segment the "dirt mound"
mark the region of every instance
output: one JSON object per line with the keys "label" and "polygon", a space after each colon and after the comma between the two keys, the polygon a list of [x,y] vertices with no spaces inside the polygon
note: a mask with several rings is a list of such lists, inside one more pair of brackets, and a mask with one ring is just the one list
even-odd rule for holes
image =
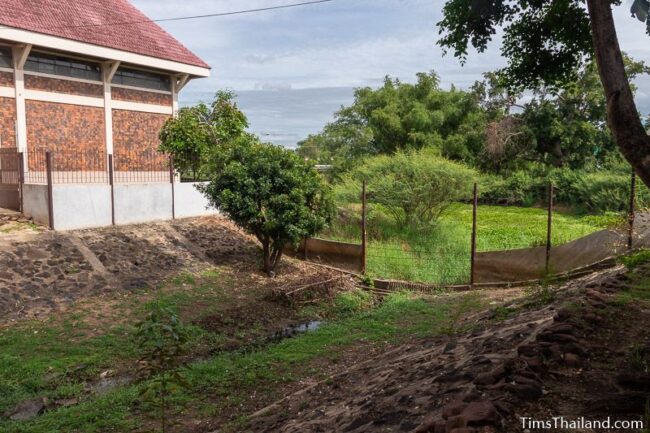
{"label": "dirt mound", "polygon": [[45,233],[32,239],[28,242],[13,242],[4,244],[0,250],[0,318],[5,319],[26,318],[34,318],[61,305],[67,305],[85,296],[95,296],[103,292],[107,286],[106,280],[96,274],[78,250],[64,234]]}
{"label": "dirt mound", "polygon": [[[625,361],[630,345],[646,339],[642,335],[650,321],[650,312],[615,303],[617,294],[629,286],[628,278],[618,269],[569,283],[556,292],[541,292],[525,305],[513,305],[508,308],[475,316],[464,323],[470,332],[401,348],[373,359],[325,381],[286,398],[252,417],[249,429],[256,432],[375,432],[460,433],[484,431],[523,431],[521,418],[546,419],[558,415],[568,418],[613,416],[622,419],[639,419],[650,388],[650,377],[645,369],[635,370]],[[643,364],[650,345],[637,348],[637,363]]]}
{"label": "dirt mound", "polygon": [[54,311],[63,311],[75,302],[103,295],[113,295],[155,288],[163,282],[184,272],[197,272],[216,267],[233,274],[233,284],[247,284],[266,288],[269,294],[280,288],[290,290],[315,281],[325,281],[338,274],[287,257],[279,266],[276,278],[270,279],[260,272],[260,250],[257,242],[224,218],[214,217],[175,220],[170,223],[153,223],[66,232],[47,232],[19,239],[0,238],[0,325],[11,320],[41,318]]}

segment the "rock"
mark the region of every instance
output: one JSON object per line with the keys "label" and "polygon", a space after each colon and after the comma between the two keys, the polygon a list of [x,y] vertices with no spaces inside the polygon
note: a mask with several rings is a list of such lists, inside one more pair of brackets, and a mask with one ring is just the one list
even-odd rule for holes
{"label": "rock", "polygon": [[530,384],[515,384],[509,383],[504,385],[504,389],[509,392],[510,392],[519,398],[526,401],[530,401],[538,399],[542,396],[542,391],[541,387]]}
{"label": "rock", "polygon": [[575,354],[571,353],[567,353],[563,354],[564,364],[568,366],[569,367],[578,367],[582,364],[581,363],[579,356]]}
{"label": "rock", "polygon": [[76,405],[80,402],[78,398],[68,398],[70,399],[65,399],[55,400],[54,404],[59,407],[68,407]]}
{"label": "rock", "polygon": [[526,384],[535,386],[539,386],[541,385],[537,380],[523,376],[523,375],[519,374],[514,376],[513,381],[518,384]]}
{"label": "rock", "polygon": [[544,366],[543,362],[540,358],[536,357],[522,357],[521,359],[523,360],[528,368],[533,371],[538,372],[542,371]]}
{"label": "rock", "polygon": [[602,293],[592,289],[587,289],[585,293],[589,297],[599,302],[605,303],[608,302],[608,297]]}
{"label": "rock", "polygon": [[35,417],[43,413],[47,405],[48,399],[44,397],[40,397],[34,399],[28,400],[20,403],[13,409],[9,411],[6,415],[9,418],[14,421],[21,421],[30,419]]}
{"label": "rock", "polygon": [[446,433],[446,425],[445,421],[437,420],[433,418],[430,418],[426,420],[411,433]]}
{"label": "rock", "polygon": [[493,403],[496,409],[502,414],[507,415],[511,415],[514,411],[514,406],[511,404],[507,402],[501,400],[497,400],[493,402]]}
{"label": "rock", "polygon": [[490,385],[494,384],[500,380],[506,373],[505,367],[502,365],[493,369],[492,371],[478,375],[474,382],[475,384],[480,385]]}
{"label": "rock", "polygon": [[554,323],[554,324],[547,328],[546,332],[558,333],[565,334],[574,334],[575,332],[575,327],[568,323]]}
{"label": "rock", "polygon": [[463,416],[459,415],[449,418],[446,423],[446,431],[450,431],[454,429],[459,428],[467,427],[468,420]]}
{"label": "rock", "polygon": [[467,425],[474,426],[479,426],[492,425],[498,422],[501,417],[492,402],[485,400],[471,403],[464,409],[461,415],[463,417],[467,420]]}
{"label": "rock", "polygon": [[491,385],[497,382],[498,378],[494,376],[491,372],[487,372],[485,373],[479,374],[473,382],[477,385]]}
{"label": "rock", "polygon": [[539,339],[545,341],[563,343],[574,342],[578,342],[577,338],[572,335],[568,334],[559,333],[553,332],[545,332],[539,335]]}
{"label": "rock", "polygon": [[460,415],[463,411],[468,405],[466,403],[459,401],[453,401],[444,406],[442,413],[443,418],[447,419],[457,415]]}

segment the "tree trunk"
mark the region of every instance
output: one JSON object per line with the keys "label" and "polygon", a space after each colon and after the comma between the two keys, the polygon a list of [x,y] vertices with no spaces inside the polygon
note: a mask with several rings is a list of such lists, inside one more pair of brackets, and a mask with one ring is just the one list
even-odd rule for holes
{"label": "tree trunk", "polygon": [[280,261],[282,257],[283,253],[283,247],[276,247],[278,248],[273,254],[273,261],[272,263],[273,269],[274,271],[277,265]]}
{"label": "tree trunk", "polygon": [[650,186],[650,140],[643,126],[636,107],[628,78],[625,71],[623,59],[617,37],[611,6],[611,0],[586,0],[590,17],[593,42],[599,73],[605,92],[607,102],[608,124],[616,142],[625,157],[645,184]]}
{"label": "tree trunk", "polygon": [[263,271],[268,274],[273,270],[272,260],[271,255],[271,244],[270,239],[266,238],[262,241],[263,253]]}

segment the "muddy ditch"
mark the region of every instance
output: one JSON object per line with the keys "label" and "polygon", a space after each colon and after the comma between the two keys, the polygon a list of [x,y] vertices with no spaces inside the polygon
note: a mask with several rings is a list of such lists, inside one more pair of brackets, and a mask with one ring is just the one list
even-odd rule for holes
{"label": "muddy ditch", "polygon": [[[84,394],[76,397],[51,400],[46,397],[37,397],[23,401],[5,413],[4,417],[14,421],[24,421],[42,415],[48,411],[66,407],[74,406],[93,396],[103,395],[120,387],[128,386],[138,382],[141,378],[132,373],[122,373],[111,370],[104,370],[97,379],[87,381],[83,383]],[[208,357],[193,357],[187,361],[188,365],[192,363],[208,361],[215,356],[227,353],[234,354],[247,353],[262,349],[269,346],[319,329],[325,322],[318,320],[312,320],[289,325],[277,331],[272,332],[254,342],[240,345],[240,347],[234,349],[213,351]],[[46,378],[46,382],[53,382],[72,378],[83,373],[87,366],[80,365],[63,374],[51,374]]]}

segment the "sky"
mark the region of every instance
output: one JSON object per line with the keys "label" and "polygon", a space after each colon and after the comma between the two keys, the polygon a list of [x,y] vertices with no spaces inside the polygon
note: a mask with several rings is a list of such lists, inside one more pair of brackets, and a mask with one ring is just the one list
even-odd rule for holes
{"label": "sky", "polygon": [[[467,88],[485,72],[497,69],[506,63],[500,56],[498,36],[485,54],[471,53],[464,67],[451,55],[445,56],[436,44],[443,0],[337,0],[329,3],[242,15],[160,23],[166,30],[212,66],[211,78],[191,81],[181,94],[181,104],[188,105],[203,100],[208,101],[217,90],[226,88],[234,90],[239,96],[239,106],[249,117],[252,131],[261,135],[269,141],[293,147],[297,141],[319,131],[339,107],[352,103],[354,87],[379,86],[386,74],[408,82],[414,80],[416,72],[435,70],[440,76],[442,86],[447,89],[452,83],[459,88]],[[152,19],[209,14],[295,3],[299,0],[130,0]],[[623,0],[622,6],[616,8],[615,12],[621,48],[637,59],[650,63],[650,43],[643,24],[631,18],[629,12],[630,0]],[[650,77],[638,80],[637,102],[644,113],[650,112]]]}

